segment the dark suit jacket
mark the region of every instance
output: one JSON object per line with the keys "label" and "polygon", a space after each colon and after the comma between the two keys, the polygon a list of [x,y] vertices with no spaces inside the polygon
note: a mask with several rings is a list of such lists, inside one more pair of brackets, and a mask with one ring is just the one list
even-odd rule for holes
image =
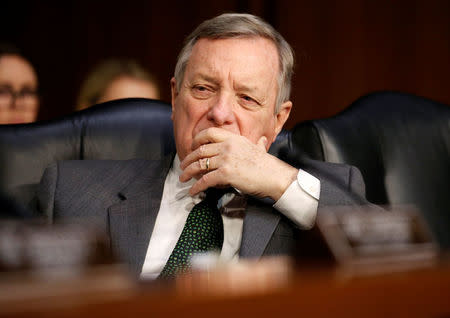
{"label": "dark suit jacket", "polygon": [[[124,262],[128,263],[132,271],[140,273],[146,254],[149,241],[160,205],[165,179],[174,156],[168,156],[160,161],[139,160],[115,161],[101,160],[63,161],[53,165],[46,170],[39,186],[37,199],[39,211],[53,221],[63,218],[82,218],[98,224],[109,234],[112,248]],[[244,220],[240,257],[259,257],[263,255],[284,254],[292,254],[295,248],[295,233],[297,229],[294,224],[271,207],[272,202],[250,198]],[[365,203],[364,194],[364,184],[360,173],[356,168],[347,166],[304,159],[294,165],[309,172],[321,180],[321,190],[319,204],[319,211],[323,206],[336,205],[349,205]]]}

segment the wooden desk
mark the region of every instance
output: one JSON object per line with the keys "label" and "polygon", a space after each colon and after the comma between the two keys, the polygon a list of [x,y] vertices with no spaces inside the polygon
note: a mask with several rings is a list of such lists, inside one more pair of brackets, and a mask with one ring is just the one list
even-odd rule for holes
{"label": "wooden desk", "polygon": [[431,268],[398,273],[353,277],[338,276],[335,270],[305,270],[296,272],[286,286],[271,291],[242,294],[220,294],[201,291],[184,292],[168,287],[152,287],[144,286],[120,289],[109,294],[101,291],[94,292],[88,287],[89,281],[83,283],[85,291],[78,283],[79,292],[74,295],[72,300],[63,295],[53,295],[41,300],[39,306],[30,307],[26,302],[14,310],[5,310],[7,304],[0,300],[0,317],[132,317],[136,318],[147,317],[266,317],[444,317],[450,317],[450,266],[442,265]]}

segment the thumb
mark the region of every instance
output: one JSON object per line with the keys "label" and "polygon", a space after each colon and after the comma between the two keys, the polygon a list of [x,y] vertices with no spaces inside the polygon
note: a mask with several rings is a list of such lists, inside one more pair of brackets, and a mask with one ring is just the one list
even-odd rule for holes
{"label": "thumb", "polygon": [[264,150],[265,151],[267,151],[266,146],[267,148],[267,138],[264,136],[262,136],[258,141],[257,146]]}

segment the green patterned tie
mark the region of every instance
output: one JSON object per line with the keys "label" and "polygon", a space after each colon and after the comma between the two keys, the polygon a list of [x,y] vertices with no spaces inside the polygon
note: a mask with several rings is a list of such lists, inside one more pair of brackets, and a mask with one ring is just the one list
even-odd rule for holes
{"label": "green patterned tie", "polygon": [[222,218],[217,208],[217,202],[221,195],[216,191],[208,191],[205,199],[193,207],[189,214],[185,225],[176,245],[169,258],[165,266],[159,276],[161,278],[171,278],[178,274],[187,272],[189,268],[189,261],[191,256],[196,253],[200,253],[216,249],[221,250],[223,243],[223,225]]}

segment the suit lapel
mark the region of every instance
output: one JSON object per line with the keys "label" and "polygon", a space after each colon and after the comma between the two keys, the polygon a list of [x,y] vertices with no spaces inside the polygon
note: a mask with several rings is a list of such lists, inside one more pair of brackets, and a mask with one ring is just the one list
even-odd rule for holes
{"label": "suit lapel", "polygon": [[[113,250],[117,251],[122,260],[127,263],[132,271],[138,275],[142,269],[151,235],[160,206],[166,176],[173,160],[173,154],[165,158],[162,163],[158,161],[148,161],[148,166],[144,167],[142,173],[135,178],[132,183],[118,193],[122,201],[109,207],[108,211],[111,242]],[[240,251],[240,257],[247,258],[258,258],[262,256],[280,220],[280,215],[274,212],[270,204],[265,204],[256,200],[249,200],[244,220],[242,241]]]}
{"label": "suit lapel", "polygon": [[149,241],[160,206],[164,186],[165,178],[172,162],[173,156],[169,156],[162,162],[149,162],[149,166],[128,186],[118,194],[122,198],[121,202],[113,205],[108,209],[111,243],[113,250],[117,251],[122,260],[128,263],[131,270],[137,274],[141,271],[147,250]]}
{"label": "suit lapel", "polygon": [[244,219],[243,232],[240,253],[240,257],[247,258],[258,258],[262,256],[280,220],[280,215],[274,212],[270,205],[253,204],[249,202]]}

